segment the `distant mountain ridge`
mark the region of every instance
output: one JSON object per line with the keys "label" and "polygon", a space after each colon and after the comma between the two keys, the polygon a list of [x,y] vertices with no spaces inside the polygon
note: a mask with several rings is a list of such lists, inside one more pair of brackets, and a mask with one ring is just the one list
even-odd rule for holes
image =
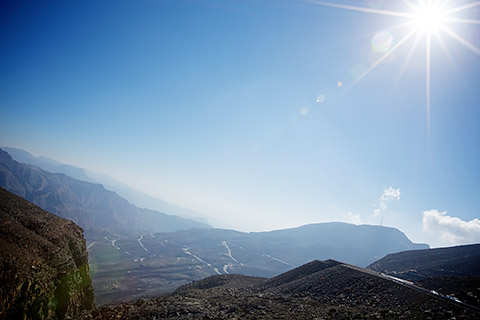
{"label": "distant mountain ridge", "polygon": [[[259,238],[268,237],[270,241],[276,244],[282,244],[273,254],[289,251],[292,256],[292,262],[296,265],[304,264],[307,261],[318,259],[318,252],[322,252],[321,259],[333,259],[350,263],[360,266],[366,266],[373,260],[382,257],[389,252],[397,252],[405,250],[421,249],[425,249],[429,248],[428,244],[418,243],[414,243],[402,232],[395,228],[373,225],[357,225],[340,222],[329,222],[325,223],[310,224],[299,227],[279,230],[268,232],[252,233],[252,238]],[[307,255],[297,250],[293,243],[299,244],[305,248],[317,248],[316,253]],[[292,241],[295,239],[300,239],[297,241]]]}
{"label": "distant mountain ridge", "polygon": [[36,166],[43,170],[53,173],[62,173],[75,179],[88,182],[102,184],[108,190],[113,191],[131,203],[141,208],[147,208],[149,209],[194,219],[209,224],[202,213],[198,212],[169,203],[165,201],[148,195],[140,191],[134,189],[123,183],[118,181],[113,178],[106,175],[94,173],[84,169],[70,165],[64,164],[53,159],[45,157],[36,157],[24,150],[10,147],[0,147],[5,151],[17,162]]}
{"label": "distant mountain ridge", "polygon": [[95,183],[100,183],[88,176],[86,172],[82,169],[74,166],[63,164],[55,160],[45,157],[35,157],[26,151],[21,149],[14,148],[8,147],[1,147],[1,149],[5,151],[17,162],[32,165],[38,167],[43,170],[53,173],[62,173],[75,179],[88,182]]}
{"label": "distant mountain ridge", "polygon": [[140,209],[118,195],[114,192],[106,190],[102,185],[74,179],[64,174],[47,172],[37,167],[16,162],[7,152],[0,150],[0,186],[11,192],[20,196],[48,211],[75,222],[85,229],[100,228],[115,228],[121,230],[131,230],[172,231],[193,228],[210,228],[207,224],[192,220],[170,215],[147,209]]}

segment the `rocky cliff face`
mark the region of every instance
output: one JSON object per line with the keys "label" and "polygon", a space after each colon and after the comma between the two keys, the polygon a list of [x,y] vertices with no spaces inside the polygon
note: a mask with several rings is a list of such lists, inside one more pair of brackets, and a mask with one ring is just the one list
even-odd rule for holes
{"label": "rocky cliff face", "polygon": [[75,318],[81,311],[94,308],[94,296],[89,271],[87,249],[82,229],[73,222],[58,217],[45,211],[23,199],[0,188],[0,319],[52,319]]}

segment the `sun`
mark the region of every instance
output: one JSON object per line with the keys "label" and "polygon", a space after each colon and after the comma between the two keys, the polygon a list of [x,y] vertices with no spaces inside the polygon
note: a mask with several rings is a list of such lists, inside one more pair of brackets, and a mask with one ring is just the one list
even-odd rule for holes
{"label": "sun", "polygon": [[437,3],[424,3],[415,8],[412,14],[412,22],[415,27],[422,31],[433,32],[437,31],[445,26],[445,19],[448,13],[448,11],[441,5]]}
{"label": "sun", "polygon": [[[419,42],[423,38],[425,42],[425,91],[427,134],[429,136],[430,128],[431,82],[432,41],[436,40],[449,58],[448,46],[445,44],[444,37],[451,38],[480,57],[480,48],[457,33],[451,28],[451,24],[480,25],[480,20],[461,16],[461,15],[480,7],[480,1],[476,0],[405,0],[397,1],[404,4],[408,9],[407,11],[398,11],[365,7],[318,0],[300,0],[308,3],[370,14],[374,14],[404,19],[405,23],[392,26],[390,30],[408,28],[409,32],[397,41],[393,41],[388,30],[379,36],[380,44],[386,44],[381,49],[382,56],[374,62],[347,87],[347,89],[355,85],[371,72],[379,66],[390,56],[401,47],[406,45],[410,39],[415,38],[397,78],[401,76]],[[389,39],[387,43],[384,39]]]}

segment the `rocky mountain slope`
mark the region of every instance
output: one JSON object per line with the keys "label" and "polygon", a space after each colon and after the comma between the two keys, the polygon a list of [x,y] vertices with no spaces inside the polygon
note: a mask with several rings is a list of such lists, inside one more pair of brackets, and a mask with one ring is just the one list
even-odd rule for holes
{"label": "rocky mountain slope", "polygon": [[145,296],[154,296],[171,292],[178,286],[213,275],[234,273],[252,276],[271,277],[315,259],[338,259],[357,265],[364,266],[391,252],[396,252],[411,248],[421,248],[427,245],[412,243],[405,235],[396,229],[377,226],[359,226],[343,223],[321,223],[294,228],[269,232],[249,233],[218,229],[197,229],[185,230],[169,233],[147,233],[136,235],[102,232],[95,233],[88,231],[89,251],[97,303],[102,303]]}
{"label": "rocky mountain slope", "polygon": [[405,279],[410,279],[416,281],[439,276],[461,276],[480,277],[480,244],[474,244],[472,245],[467,245],[443,248],[419,250],[413,250],[390,254],[379,260],[369,265],[368,269],[396,276]]}
{"label": "rocky mountain slope", "polygon": [[234,275],[223,275],[215,276],[183,286],[169,296],[151,299],[140,299],[136,301],[107,305],[91,313],[84,315],[84,319],[95,319],[99,320],[110,319],[454,319],[478,319],[478,311],[441,297],[428,291],[411,285],[407,285],[371,271],[331,260],[329,261],[315,261],[274,278],[268,279]]}
{"label": "rocky mountain slope", "polygon": [[76,318],[80,312],[94,308],[94,298],[89,269],[86,245],[82,229],[72,222],[58,217],[45,211],[21,198],[0,188],[0,319],[53,319],[71,317]]}
{"label": "rocky mountain slope", "polygon": [[417,285],[440,293],[476,306],[480,308],[480,244],[469,245],[423,250],[414,250],[390,254],[367,267],[372,270],[404,279],[415,281]]}
{"label": "rocky mountain slope", "polygon": [[191,228],[208,228],[209,226],[200,222],[146,209],[141,209],[133,205],[113,192],[107,190],[101,185],[74,179],[64,174],[53,173],[42,170],[36,167],[16,162],[7,152],[0,150],[0,186],[13,193],[22,197],[48,211],[75,222],[85,229],[100,228],[112,228],[120,230],[131,230],[135,229],[157,231],[172,231]]}

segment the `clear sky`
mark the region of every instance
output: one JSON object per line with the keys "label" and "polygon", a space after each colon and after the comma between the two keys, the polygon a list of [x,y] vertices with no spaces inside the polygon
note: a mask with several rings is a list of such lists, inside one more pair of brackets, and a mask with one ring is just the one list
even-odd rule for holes
{"label": "clear sky", "polygon": [[[374,10],[386,10],[412,14],[417,1],[382,0],[332,1],[334,7],[324,2],[285,0],[167,0],[25,1],[7,0],[0,3],[0,145],[22,148],[38,156],[44,156],[109,175],[147,193],[206,214],[223,226],[246,231],[270,230],[315,222],[334,221],[375,224],[397,227],[415,241],[423,241],[435,246],[480,241],[480,23],[479,1],[452,0],[443,13],[454,8],[462,9],[447,14],[448,21],[427,21],[429,14],[418,19]],[[426,34],[433,33],[429,47]],[[410,26],[394,27],[409,21]]]}

